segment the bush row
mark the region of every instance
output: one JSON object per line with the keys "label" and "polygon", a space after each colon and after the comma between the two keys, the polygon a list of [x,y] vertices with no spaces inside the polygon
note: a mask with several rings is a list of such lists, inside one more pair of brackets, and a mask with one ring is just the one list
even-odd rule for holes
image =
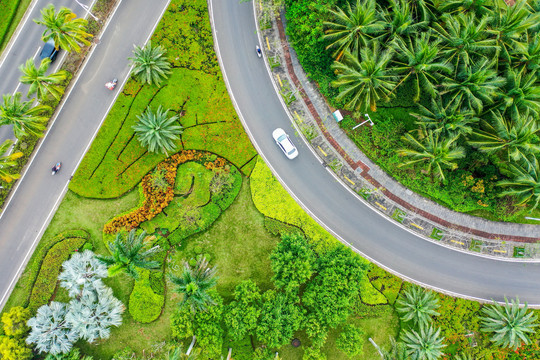
{"label": "bush row", "polygon": [[72,230],[59,233],[53,240],[54,244],[47,252],[42,262],[36,279],[33,285],[29,300],[28,308],[34,311],[42,305],[48,303],[52,296],[56,287],[57,279],[61,269],[62,263],[67,260],[72,253],[82,247],[89,237],[89,234],[83,230]]}
{"label": "bush row", "polygon": [[0,0],[0,48],[5,43],[9,41],[6,36],[11,25],[20,3],[20,0]]}
{"label": "bush row", "polygon": [[150,277],[150,270],[142,269],[139,271],[140,279],[136,281],[133,290],[130,295],[128,308],[130,313],[134,320],[143,323],[148,323],[154,321],[160,316],[165,300],[164,294],[156,294],[152,289]]}

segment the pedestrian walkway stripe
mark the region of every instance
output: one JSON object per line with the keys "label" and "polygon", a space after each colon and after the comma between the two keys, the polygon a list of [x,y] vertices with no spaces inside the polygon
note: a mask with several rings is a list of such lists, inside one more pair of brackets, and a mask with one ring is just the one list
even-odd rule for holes
{"label": "pedestrian walkway stripe", "polygon": [[387,208],[380,204],[381,203],[375,202],[378,206],[385,210],[387,210]]}
{"label": "pedestrian walkway stripe", "polygon": [[344,176],[347,181],[353,185],[355,185],[355,183],[350,179],[346,176]]}
{"label": "pedestrian walkway stripe", "polygon": [[270,47],[270,46],[268,37],[266,37],[266,39],[268,50],[272,49]]}
{"label": "pedestrian walkway stripe", "polygon": [[302,124],[303,121],[298,114],[296,110],[295,109],[294,113],[298,119],[300,123],[301,122]]}
{"label": "pedestrian walkway stripe", "polygon": [[464,243],[460,241],[454,240],[452,239],[451,241],[458,244],[463,245],[464,245]]}
{"label": "pedestrian walkway stripe", "polygon": [[282,81],[281,80],[279,74],[276,74],[278,81],[279,82],[281,87],[283,87]]}
{"label": "pedestrian walkway stripe", "polygon": [[424,228],[416,224],[411,222],[410,225],[411,225],[421,230],[424,230]]}
{"label": "pedestrian walkway stripe", "polygon": [[327,155],[324,151],[319,145],[318,147],[319,149],[326,158]]}

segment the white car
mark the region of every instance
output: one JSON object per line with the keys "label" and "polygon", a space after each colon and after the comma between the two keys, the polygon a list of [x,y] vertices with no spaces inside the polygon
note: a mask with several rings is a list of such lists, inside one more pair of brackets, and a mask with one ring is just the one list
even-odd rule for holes
{"label": "white car", "polygon": [[273,131],[272,135],[274,139],[278,145],[289,159],[293,159],[298,156],[298,152],[296,148],[284,130],[280,128],[278,128]]}

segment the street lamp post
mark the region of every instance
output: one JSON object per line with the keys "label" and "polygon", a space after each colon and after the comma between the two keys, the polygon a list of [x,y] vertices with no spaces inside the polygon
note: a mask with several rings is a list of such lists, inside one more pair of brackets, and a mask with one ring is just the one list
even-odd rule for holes
{"label": "street lamp post", "polygon": [[77,0],[75,0],[76,3],[80,5],[83,9],[87,11],[87,13],[93,17],[95,21],[96,21],[100,20],[94,15],[90,12],[90,8],[87,5],[83,4]]}
{"label": "street lamp post", "polygon": [[374,124],[369,115],[370,114],[365,114],[365,118],[366,118],[368,119],[363,122],[353,127],[352,130],[353,130],[359,127],[367,122],[369,122],[372,127]]}

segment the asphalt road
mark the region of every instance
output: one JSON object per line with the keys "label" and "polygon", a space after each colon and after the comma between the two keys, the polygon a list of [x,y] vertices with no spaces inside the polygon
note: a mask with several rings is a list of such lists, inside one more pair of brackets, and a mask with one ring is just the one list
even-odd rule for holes
{"label": "asphalt road", "polygon": [[[0,216],[0,307],[3,306],[13,286],[34,249],[55,210],[65,193],[70,178],[94,137],[115,98],[119,88],[112,92],[103,87],[105,83],[116,76],[122,86],[129,73],[129,64],[127,58],[132,55],[133,44],[143,45],[153,32],[154,28],[168,5],[169,0],[123,0],[112,17],[99,43],[89,57],[85,67],[66,99],[65,103],[41,144],[5,210]],[[63,163],[61,171],[56,176],[51,176],[51,168],[58,160]],[[34,36],[27,35],[23,32],[13,48],[18,48],[18,43]],[[133,26],[135,20],[138,26]]]}
{"label": "asphalt road", "polygon": [[214,23],[214,36],[224,75],[227,80],[230,94],[249,135],[259,151],[280,181],[305,209],[336,236],[363,255],[402,277],[435,289],[455,295],[482,300],[494,299],[498,301],[516,296],[534,306],[540,306],[540,263],[516,263],[484,258],[456,251],[427,241],[409,232],[383,217],[355,197],[336,180],[320,163],[299,137],[292,138],[299,149],[299,156],[292,161],[287,159],[273,141],[271,134],[276,127],[281,127],[293,135],[295,131],[273,87],[263,61],[256,56],[255,47],[258,43],[252,2],[241,3],[237,0],[210,0],[210,15]]}

